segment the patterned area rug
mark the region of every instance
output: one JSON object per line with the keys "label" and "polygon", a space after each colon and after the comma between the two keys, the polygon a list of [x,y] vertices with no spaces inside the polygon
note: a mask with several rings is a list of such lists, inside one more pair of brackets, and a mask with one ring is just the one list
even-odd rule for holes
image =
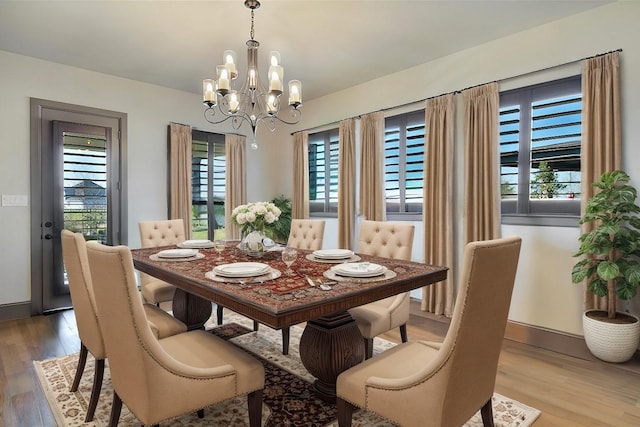
{"label": "patterned area rug", "polygon": [[[298,346],[302,328],[291,327],[290,355],[281,355],[281,333],[261,324],[258,332],[252,332],[252,321],[226,310],[225,315],[225,325],[218,327],[211,323],[205,325],[211,332],[232,342],[257,356],[265,366],[266,382],[263,397],[263,427],[297,426],[320,427],[337,427],[335,405],[325,403],[314,396],[309,385],[313,379],[306,371],[299,359]],[[77,354],[41,361],[34,361],[34,365],[44,391],[59,426],[104,426],[108,424],[112,395],[107,361],[103,386],[94,421],[90,423],[83,422],[91,391],[94,365],[94,359],[89,357],[78,392],[74,393],[69,392],[77,364]],[[205,419],[200,419],[194,414],[188,414],[162,425],[180,427],[226,426],[237,427],[248,425],[246,397],[229,400],[205,409]],[[496,427],[526,427],[531,425],[539,415],[540,411],[495,393],[493,399]],[[392,427],[391,423],[368,412],[360,411],[355,413],[353,425],[357,427]],[[133,426],[141,424],[123,405],[119,426]],[[391,342],[376,338],[374,354],[394,346]],[[482,427],[481,415],[477,414],[464,426],[469,427]]]}

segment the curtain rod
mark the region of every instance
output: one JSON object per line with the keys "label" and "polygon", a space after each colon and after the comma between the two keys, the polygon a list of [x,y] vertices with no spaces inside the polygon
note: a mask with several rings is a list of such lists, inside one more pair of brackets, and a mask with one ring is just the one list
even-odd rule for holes
{"label": "curtain rod", "polygon": [[[603,56],[616,52],[621,52],[624,50],[620,48],[613,50],[578,59],[573,60],[543,68],[515,75],[492,81],[470,86],[463,89],[448,92],[418,100],[407,102],[396,106],[383,108],[376,110],[382,112],[404,107],[422,102],[442,96],[452,94],[458,94],[470,89],[492,83],[498,83],[517,78],[523,77],[531,74],[538,73],[578,62]],[[337,121],[331,122],[313,127],[308,129],[300,130],[303,131],[310,131],[319,128],[336,124],[345,119],[342,119]],[[350,118],[355,119],[361,118],[364,115],[375,112],[374,110],[373,112],[361,114]],[[290,134],[292,135],[296,132]]]}

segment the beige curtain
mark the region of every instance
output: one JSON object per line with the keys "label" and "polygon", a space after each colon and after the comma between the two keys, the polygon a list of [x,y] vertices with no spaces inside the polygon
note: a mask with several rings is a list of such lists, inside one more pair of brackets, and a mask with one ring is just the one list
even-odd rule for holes
{"label": "beige curtain", "polygon": [[294,132],[293,161],[292,217],[294,219],[304,219],[309,218],[309,176],[308,153],[308,131]]}
{"label": "beige curtain", "polygon": [[170,123],[169,128],[169,179],[170,183],[169,206],[169,219],[182,219],[184,223],[186,239],[190,239],[191,233],[192,180],[191,174],[192,152],[192,139],[190,126],[176,123]]}
{"label": "beige curtain", "polygon": [[500,204],[499,181],[499,151],[498,147],[499,127],[499,95],[497,82],[462,91],[465,107],[464,125],[465,131],[465,241],[469,242],[496,238],[500,237]]}
{"label": "beige curtain", "polygon": [[[427,100],[425,104],[425,126],[424,197],[423,211],[424,231],[424,260],[426,264],[452,266],[454,261],[453,240],[453,174],[455,114],[454,95],[448,94],[436,98]],[[454,295],[452,270],[449,271],[447,280],[423,288],[421,310],[451,317],[454,305]]]}
{"label": "beige curtain", "polygon": [[240,227],[232,223],[231,218],[231,213],[234,208],[242,204],[245,204],[247,200],[246,191],[246,159],[245,136],[228,134],[225,138],[226,168],[226,189],[225,212],[225,234],[227,239],[240,239],[241,235]]}
{"label": "beige curtain", "polygon": [[359,205],[360,213],[368,220],[382,221],[386,219],[384,177],[384,116],[383,112],[375,112],[361,116],[361,125],[360,190]]}
{"label": "beige curtain", "polygon": [[338,175],[339,179],[338,186],[338,248],[352,249],[354,234],[355,208],[355,119],[347,119],[340,122],[339,127],[339,166]]}
{"label": "beige curtain", "polygon": [[[582,131],[581,176],[582,188],[581,201],[583,214],[587,202],[594,194],[594,189],[591,184],[599,179],[602,173],[619,169],[621,164],[621,133],[620,108],[619,53],[615,52],[583,61],[582,88]],[[607,297],[599,298],[585,288],[585,309],[596,308],[606,310]],[[582,224],[582,232],[590,232],[594,224]]]}

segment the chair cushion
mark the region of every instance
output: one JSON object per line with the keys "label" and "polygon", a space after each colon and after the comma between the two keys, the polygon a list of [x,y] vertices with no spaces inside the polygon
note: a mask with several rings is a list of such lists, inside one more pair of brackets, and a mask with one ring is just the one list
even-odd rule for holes
{"label": "chair cushion", "polygon": [[154,333],[158,339],[160,339],[188,331],[187,330],[187,326],[182,322],[163,310],[151,304],[144,304],[143,307],[149,323]]}
{"label": "chair cushion", "polygon": [[173,285],[158,279],[152,279],[147,281],[143,281],[140,287],[144,301],[148,303],[155,304],[167,301],[172,301],[176,289]]}
{"label": "chair cushion", "polygon": [[[362,408],[367,408],[367,385],[372,377],[385,379],[390,386],[400,387],[411,386],[405,380],[425,368],[429,361],[437,355],[438,351],[436,347],[427,342],[420,341],[401,344],[359,364],[340,374],[337,380],[337,389],[339,397]],[[389,402],[390,406],[394,406],[394,402]]]}
{"label": "chair cushion", "polygon": [[402,294],[350,309],[349,312],[356,322],[364,338],[373,338],[376,336],[407,323],[410,313],[410,299],[407,293]]}
{"label": "chair cushion", "polygon": [[176,335],[159,340],[160,344],[167,353],[176,360],[190,366],[198,368],[209,368],[224,365],[232,365],[237,375],[235,395],[240,395],[249,393],[264,387],[264,368],[261,362],[246,352],[226,341],[202,330],[197,330]]}

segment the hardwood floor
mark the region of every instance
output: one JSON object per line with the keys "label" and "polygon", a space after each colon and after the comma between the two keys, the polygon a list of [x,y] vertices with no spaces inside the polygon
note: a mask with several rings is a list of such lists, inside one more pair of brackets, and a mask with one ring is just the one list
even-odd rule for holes
{"label": "hardwood floor", "polygon": [[[640,426],[640,374],[622,366],[591,360],[582,360],[505,339],[501,354],[496,385],[497,392],[541,410],[542,414],[535,423],[534,427],[569,426],[611,427]],[[35,373],[32,361],[78,352],[80,346],[73,311],[63,311],[58,313],[24,319],[0,322],[0,426],[13,427],[55,426],[54,420]],[[420,312],[412,306],[412,315],[408,330],[409,340],[423,339],[441,341],[448,327],[447,319],[438,319]],[[393,331],[382,336],[392,341],[400,342],[399,331]]]}

